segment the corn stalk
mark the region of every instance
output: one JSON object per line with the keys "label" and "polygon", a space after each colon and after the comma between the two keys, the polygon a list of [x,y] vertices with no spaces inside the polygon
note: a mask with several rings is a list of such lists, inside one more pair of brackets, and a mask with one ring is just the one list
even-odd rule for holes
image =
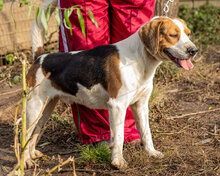
{"label": "corn stalk", "polygon": [[23,59],[22,62],[22,84],[23,88],[22,101],[22,129],[21,146],[21,161],[20,165],[21,175],[24,175],[24,155],[26,143],[26,104],[27,98],[26,94],[27,90],[26,81],[26,59]]}

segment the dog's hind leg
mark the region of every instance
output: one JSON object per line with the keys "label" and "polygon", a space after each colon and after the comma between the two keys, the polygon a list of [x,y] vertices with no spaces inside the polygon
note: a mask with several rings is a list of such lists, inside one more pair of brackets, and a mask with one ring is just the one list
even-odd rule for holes
{"label": "dog's hind leg", "polygon": [[137,126],[145,149],[149,154],[151,156],[157,157],[158,158],[162,158],[163,156],[163,154],[155,149],[153,143],[152,137],[149,124],[148,107],[148,103],[149,97],[144,97],[132,105],[130,106],[135,120]]}
{"label": "dog's hind leg", "polygon": [[27,122],[26,127],[27,131],[30,127],[32,127],[29,131],[26,137],[26,141],[30,140],[29,141],[25,151],[25,168],[29,168],[33,167],[34,162],[32,160],[42,156],[42,153],[35,149],[35,147],[40,138],[41,130],[44,125],[48,119],[54,108],[58,100],[58,98],[49,99],[47,104],[46,105],[41,117],[40,120],[36,121],[42,109],[47,97],[41,96],[37,95],[39,94],[32,93],[31,98],[27,103]]}
{"label": "dog's hind leg", "polygon": [[125,107],[121,104],[120,104],[115,100],[110,99],[108,103],[109,109],[108,107],[109,113],[109,117],[111,136],[112,155],[112,165],[119,169],[126,167],[127,167],[127,163],[124,159],[122,154],[124,138],[124,124],[126,111],[127,107]]}

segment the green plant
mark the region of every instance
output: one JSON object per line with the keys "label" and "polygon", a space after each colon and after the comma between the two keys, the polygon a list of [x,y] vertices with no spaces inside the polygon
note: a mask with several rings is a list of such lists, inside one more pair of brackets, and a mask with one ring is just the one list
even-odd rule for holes
{"label": "green plant", "polygon": [[10,66],[13,65],[14,59],[15,58],[14,54],[10,53],[11,54],[7,54],[5,58],[7,62],[8,62]]}
{"label": "green plant", "polygon": [[[31,14],[32,8],[34,7],[36,8],[36,12],[35,17],[36,24],[38,24],[39,17],[45,30],[45,34],[47,35],[48,27],[48,23],[51,16],[51,12],[53,8],[55,8],[55,18],[57,22],[57,24],[58,28],[60,24],[59,9],[58,7],[53,7],[50,5],[46,8],[41,10],[38,3],[36,1],[32,0],[17,0],[17,1],[20,5],[20,7],[27,6],[28,6],[28,12],[27,17],[29,18]],[[69,18],[72,14],[73,11],[76,10],[78,18],[82,33],[84,37],[86,36],[84,19],[81,11],[83,8],[83,7],[79,5],[75,5],[69,8],[62,8],[63,12],[64,10],[64,15],[63,19],[65,27],[70,30],[70,34],[72,35],[72,32],[73,28]],[[98,27],[98,25],[91,10],[87,8],[88,13],[91,20],[96,27]],[[2,9],[4,4],[3,0],[0,0],[0,12]],[[13,12],[11,9],[12,17],[16,28],[16,23]],[[16,0],[12,0],[11,3],[11,8],[13,4]]]}
{"label": "green plant", "polygon": [[184,5],[180,6],[178,16],[184,20],[185,20],[192,33],[192,38],[196,44],[203,47],[204,46],[216,44],[219,45],[220,43],[220,8],[214,6],[208,3],[207,3],[197,8],[193,8],[191,9],[188,5]]}
{"label": "green plant", "polygon": [[111,150],[105,145],[107,144],[100,144],[95,147],[87,145],[86,146],[82,148],[80,155],[82,157],[80,157],[82,161],[86,162],[97,163],[106,163],[106,164],[110,163],[111,159]]}
{"label": "green plant", "polygon": [[61,115],[57,112],[55,110],[51,116],[51,119],[50,120],[55,123],[55,125],[67,127],[69,127],[73,125],[73,121],[60,116]]}

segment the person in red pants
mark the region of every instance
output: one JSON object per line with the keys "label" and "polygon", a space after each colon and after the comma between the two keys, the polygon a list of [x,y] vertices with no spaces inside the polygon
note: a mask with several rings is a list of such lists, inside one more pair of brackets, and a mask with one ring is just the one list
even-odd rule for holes
{"label": "person in red pants", "polygon": [[[155,0],[83,0],[58,0],[58,6],[61,8],[68,8],[75,5],[82,5],[82,13],[85,21],[86,37],[83,36],[75,10],[70,17],[73,28],[73,33],[71,36],[69,29],[66,28],[63,23],[63,10],[60,10],[60,14],[61,22],[59,39],[60,43],[60,51],[63,52],[92,49],[94,46],[105,45],[117,42],[126,38],[137,31],[140,27],[142,25],[148,21],[153,17],[155,5]],[[102,110],[90,109],[84,106],[77,104],[71,104],[73,117],[79,136],[81,143],[87,144],[88,143],[92,143],[100,141],[110,140],[110,130],[108,112],[107,110]],[[128,108],[125,119],[124,136],[124,143],[140,140],[140,136],[135,124],[135,122],[130,108]],[[88,8],[92,11],[99,27],[96,27],[91,20],[88,13]]]}

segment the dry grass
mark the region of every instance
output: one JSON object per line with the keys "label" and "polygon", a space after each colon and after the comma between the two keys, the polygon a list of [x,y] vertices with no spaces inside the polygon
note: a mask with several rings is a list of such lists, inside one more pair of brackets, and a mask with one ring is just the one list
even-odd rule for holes
{"label": "dry grass", "polygon": [[[176,70],[170,75],[163,70],[164,75],[162,74],[155,78],[155,84],[150,105],[150,122],[155,148],[163,152],[165,156],[162,160],[151,158],[147,155],[140,143],[134,146],[130,144],[125,144],[124,149],[124,156],[130,166],[125,170],[116,170],[109,165],[97,163],[85,163],[79,162],[81,147],[74,125],[71,119],[71,110],[69,105],[59,103],[51,119],[47,124],[47,128],[39,143],[45,145],[38,145],[40,150],[48,156],[36,161],[39,165],[36,174],[41,170],[43,174],[49,168],[53,168],[59,161],[58,153],[63,159],[67,159],[70,155],[75,157],[77,175],[103,175],[107,176],[114,175],[132,175],[172,176],[174,175],[178,176],[187,175],[185,176],[198,175],[206,176],[213,175],[220,176],[220,112],[215,110],[220,108],[220,91],[219,93],[220,81],[219,75],[220,69],[220,55],[219,51],[220,47],[211,47],[204,56],[199,58],[195,63],[195,68],[189,72],[181,70]],[[0,140],[4,145],[4,149],[12,150],[10,147],[13,141],[12,135],[6,139],[3,135]],[[72,172],[72,165],[66,165],[59,174],[55,172],[54,175],[70,175]],[[0,165],[4,168],[8,169],[12,168],[13,164],[4,165],[4,159],[0,156]],[[0,134],[6,134],[7,128],[4,127],[5,123],[0,123],[0,129],[5,129]],[[33,170],[28,170],[25,175],[32,175]],[[0,173],[6,173],[0,166]],[[182,117],[172,119],[169,117]],[[3,116],[0,118],[9,118]],[[10,125],[7,130],[10,130]]]}

